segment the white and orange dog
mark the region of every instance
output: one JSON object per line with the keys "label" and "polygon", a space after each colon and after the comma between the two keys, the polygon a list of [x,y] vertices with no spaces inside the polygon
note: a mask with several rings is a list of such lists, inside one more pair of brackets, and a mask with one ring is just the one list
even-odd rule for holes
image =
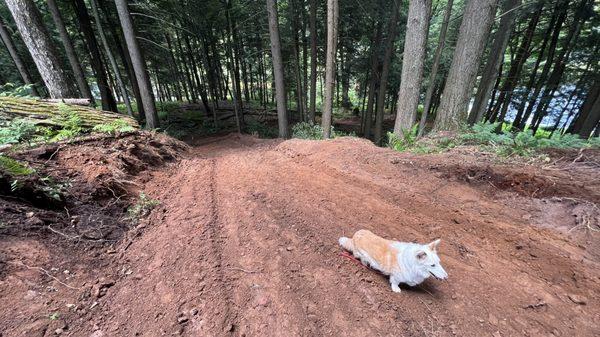
{"label": "white and orange dog", "polygon": [[448,275],[440,263],[440,260],[437,254],[437,246],[441,243],[439,239],[424,245],[413,243],[408,243],[389,240],[382,238],[367,230],[359,230],[354,234],[352,238],[342,237],[339,240],[339,244],[346,250],[350,252],[365,265],[377,270],[386,275],[389,275],[392,291],[400,293],[399,283],[404,283],[413,286],[420,284],[429,277],[433,276],[438,279],[446,279]]}

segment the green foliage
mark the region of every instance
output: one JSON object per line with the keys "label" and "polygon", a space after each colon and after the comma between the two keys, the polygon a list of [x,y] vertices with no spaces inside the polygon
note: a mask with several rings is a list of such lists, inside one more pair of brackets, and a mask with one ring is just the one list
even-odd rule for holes
{"label": "green foliage", "polygon": [[534,136],[531,130],[520,131],[512,133],[507,129],[497,133],[500,123],[479,123],[465,130],[454,137],[428,138],[417,140],[413,129],[401,138],[392,133],[388,133],[388,146],[398,151],[410,151],[416,153],[425,153],[442,152],[460,145],[474,145],[486,150],[495,152],[502,156],[528,156],[535,155],[538,151],[549,148],[558,148],[562,149],[577,148],[600,147],[600,141],[598,137],[587,140],[582,139],[575,135],[569,134],[561,135],[557,133],[550,137],[542,137],[539,133]]}
{"label": "green foliage", "polygon": [[510,142],[510,137],[503,133],[495,133],[500,123],[477,123],[467,130],[466,132],[459,135],[458,140],[465,144],[480,145],[490,145],[492,146],[505,144]]}
{"label": "green foliage", "polygon": [[148,215],[153,208],[160,204],[160,202],[156,200],[149,198],[145,193],[141,192],[138,200],[133,206],[129,207],[127,211],[129,219],[136,221],[145,216]]}
{"label": "green foliage", "polygon": [[75,137],[84,132],[83,122],[80,115],[76,111],[72,110],[69,106],[63,103],[58,104],[60,116],[53,118],[53,122],[58,125],[58,129],[46,129],[45,136],[46,140],[53,141],[58,141]]}
{"label": "green foliage", "polygon": [[50,315],[49,314],[49,319],[52,320],[56,320],[60,318],[60,314],[59,312],[55,312]]}
{"label": "green foliage", "polygon": [[[306,122],[300,122],[292,126],[292,137],[294,138],[314,140],[319,140],[323,139],[323,129],[321,125],[317,124],[313,124]],[[354,137],[356,135],[353,133],[347,133],[335,131],[333,126],[331,126],[331,138],[335,138],[339,137],[348,136]]]}
{"label": "green foliage", "polygon": [[7,122],[6,125],[0,126],[0,144],[11,144],[28,141],[29,142],[34,137],[36,132],[36,128],[35,124],[30,121],[26,119],[20,118],[16,118],[12,120]]}
{"label": "green foliage", "polygon": [[0,97],[15,97],[32,98],[31,93],[33,86],[32,84],[28,84],[20,86],[18,86],[12,83],[7,83],[0,86]]}
{"label": "green foliage", "polygon": [[1,154],[0,155],[0,170],[12,176],[27,176],[33,174],[35,171],[26,164],[24,164],[14,159]]}
{"label": "green foliage", "polygon": [[390,132],[387,133],[388,141],[388,147],[389,147],[397,151],[404,151],[414,146],[417,140],[418,124],[416,124],[410,129],[403,133],[402,138],[394,133]]}
{"label": "green foliage", "polygon": [[66,190],[72,185],[68,182],[62,182],[56,181],[53,177],[48,176],[40,178],[41,183],[39,187],[42,192],[47,196],[58,201],[62,201],[62,195],[66,194]]}
{"label": "green foliage", "polygon": [[131,132],[135,130],[135,128],[128,124],[126,120],[122,119],[118,119],[109,123],[99,124],[93,127],[92,131],[95,132],[105,133],[112,134],[128,132]]}
{"label": "green foliage", "polygon": [[277,129],[264,124],[256,120],[247,120],[245,127],[245,131],[253,135],[257,136],[261,138],[278,138],[278,131]]}

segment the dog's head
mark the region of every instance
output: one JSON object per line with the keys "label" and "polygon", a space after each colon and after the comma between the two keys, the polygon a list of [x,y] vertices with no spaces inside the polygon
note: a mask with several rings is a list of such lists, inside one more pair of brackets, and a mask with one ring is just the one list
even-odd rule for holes
{"label": "dog's head", "polygon": [[440,259],[437,254],[437,248],[441,241],[442,240],[438,239],[428,244],[422,245],[418,250],[417,248],[415,256],[417,263],[417,269],[420,274],[425,278],[432,276],[436,278],[441,280],[445,279],[449,276],[440,263]]}

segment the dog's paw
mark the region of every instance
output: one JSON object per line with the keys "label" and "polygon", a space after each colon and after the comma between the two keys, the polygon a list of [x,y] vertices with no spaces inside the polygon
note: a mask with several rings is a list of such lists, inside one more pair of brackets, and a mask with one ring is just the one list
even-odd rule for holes
{"label": "dog's paw", "polygon": [[392,284],[391,287],[393,292],[397,293],[401,293],[401,289],[398,285]]}

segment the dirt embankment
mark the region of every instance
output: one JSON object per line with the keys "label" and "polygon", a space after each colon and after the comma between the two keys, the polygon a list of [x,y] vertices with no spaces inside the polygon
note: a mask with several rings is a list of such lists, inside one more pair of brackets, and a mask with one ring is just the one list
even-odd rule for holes
{"label": "dirt embankment", "polygon": [[[599,172],[585,163],[566,161],[550,163],[546,167],[498,164],[493,161],[459,153],[421,156],[391,152],[359,139],[345,138],[331,141],[261,140],[250,137],[229,136],[198,143],[178,161],[146,171],[122,169],[125,174],[108,191],[121,187],[131,196],[142,190],[161,203],[135,228],[117,241],[87,251],[66,243],[62,236],[49,233],[39,237],[26,237],[17,233],[1,237],[0,330],[7,336],[56,334],[79,336],[129,336],[133,335],[238,336],[522,336],[592,336],[600,330],[600,283],[597,199],[600,190],[592,175]],[[442,237],[441,260],[450,277],[445,283],[431,280],[416,288],[404,287],[401,294],[392,293],[385,278],[338,255],[337,238],[363,228],[397,240],[425,242]],[[86,164],[74,153],[58,151],[57,165],[78,166]],[[103,171],[103,163],[76,175],[93,186]],[[15,260],[43,268],[47,273],[14,265]],[[65,246],[79,254],[65,259]],[[134,156],[146,164],[153,161]],[[573,184],[581,188],[562,189]],[[105,202],[114,202],[109,193]]]}

